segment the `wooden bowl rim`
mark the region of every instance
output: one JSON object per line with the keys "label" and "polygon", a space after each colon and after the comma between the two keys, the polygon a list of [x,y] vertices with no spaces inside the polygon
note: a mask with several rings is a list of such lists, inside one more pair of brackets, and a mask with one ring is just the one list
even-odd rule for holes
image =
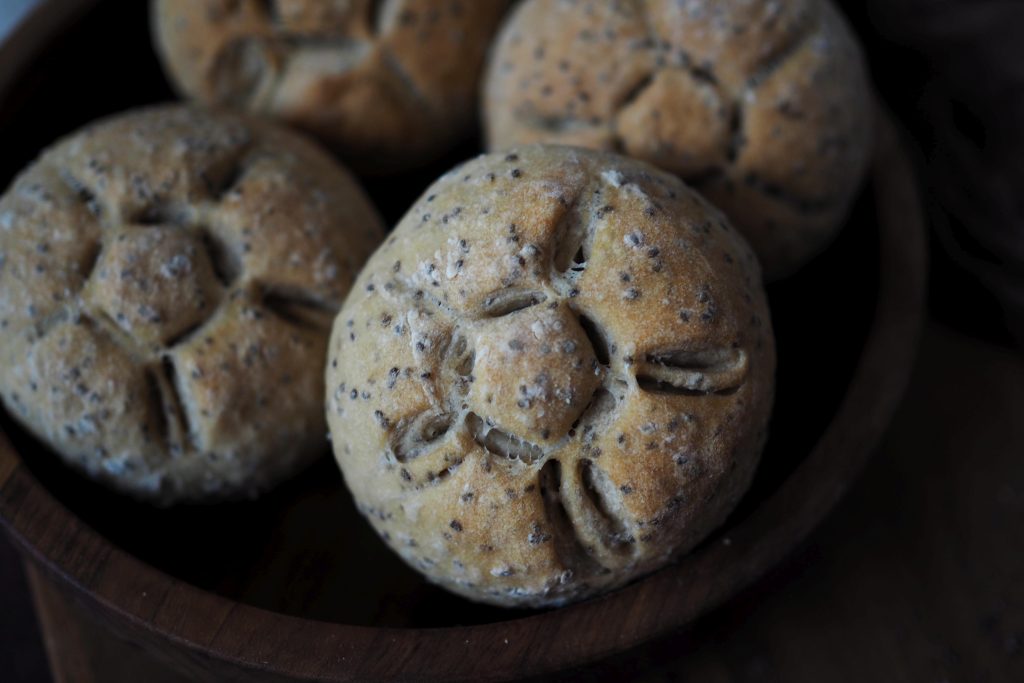
{"label": "wooden bowl rim", "polygon": [[[0,429],[0,523],[30,558],[80,600],[101,610],[110,622],[155,647],[171,642],[182,656],[203,670],[211,658],[262,674],[335,681],[431,679],[493,681],[550,673],[602,659],[664,634],[713,609],[778,563],[825,518],[866,462],[895,411],[908,382],[924,318],[925,264],[924,222],[911,165],[891,118],[882,114],[872,171],[880,226],[879,297],[867,339],[841,406],[810,454],[784,482],[747,517],[677,563],[631,585],[597,599],[532,616],[477,626],[422,629],[379,628],[313,621],[237,603],[169,576],[113,545],[55,500],[25,467],[5,434]],[[0,47],[0,98],[4,98],[27,64],[97,0],[50,0],[39,5]]]}

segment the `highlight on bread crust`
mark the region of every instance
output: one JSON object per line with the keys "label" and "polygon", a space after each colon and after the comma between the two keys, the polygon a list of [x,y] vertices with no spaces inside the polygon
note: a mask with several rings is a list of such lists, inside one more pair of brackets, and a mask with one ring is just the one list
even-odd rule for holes
{"label": "highlight on bread crust", "polygon": [[298,470],[324,451],[323,374],[330,323],[363,262],[383,237],[382,222],[353,178],[320,149],[296,133],[237,116],[166,105],[126,113],[92,124],[55,144],[17,178],[0,202],[0,395],[9,413],[77,469],[133,496],[162,504],[256,494]]}
{"label": "highlight on bread crust", "polygon": [[273,115],[308,131],[338,151],[348,163],[363,172],[385,173],[416,166],[435,158],[474,132],[479,82],[487,48],[510,0],[152,0],[152,29],[157,50],[170,77],[181,92],[202,102]]}
{"label": "highlight on bread crust", "polygon": [[597,0],[525,0],[512,13],[499,34],[485,79],[484,122],[490,150],[534,142],[577,145],[627,154],[679,175],[723,210],[754,247],[769,280],[792,273],[827,246],[839,230],[863,178],[871,147],[873,100],[861,51],[849,27],[828,0],[631,0],[617,3]]}
{"label": "highlight on bread crust", "polygon": [[552,606],[596,594],[654,570],[692,547],[723,521],[750,483],[765,439],[774,386],[774,343],[759,266],[748,244],[713,207],[675,177],[644,163],[611,154],[566,147],[530,146],[477,158],[450,171],[425,192],[365,267],[334,324],[327,373],[327,413],[336,457],[361,512],[394,550],[429,579],[468,598],[508,606]]}

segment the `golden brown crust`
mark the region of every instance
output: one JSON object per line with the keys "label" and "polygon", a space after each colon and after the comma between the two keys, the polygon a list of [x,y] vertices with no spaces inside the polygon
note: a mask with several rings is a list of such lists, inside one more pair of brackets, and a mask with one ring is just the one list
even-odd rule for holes
{"label": "golden brown crust", "polygon": [[57,143],[17,178],[0,203],[0,394],[12,415],[74,465],[121,490],[161,503],[256,493],[292,473],[321,452],[324,432],[322,375],[329,324],[362,263],[384,234],[380,219],[352,177],[306,139],[267,123],[176,106],[139,110],[93,124]]}
{"label": "golden brown crust", "polygon": [[475,120],[478,83],[488,45],[509,0],[273,0],[153,0],[153,34],[163,64],[181,92],[204,102],[271,114],[303,128],[332,145],[354,166],[367,172],[387,172],[426,162],[472,132]]}
{"label": "golden brown crust", "polygon": [[613,3],[594,0],[526,0],[510,15],[497,40],[485,84],[484,119],[490,149],[534,142],[573,144],[626,153],[678,174],[723,209],[751,242],[770,280],[794,271],[825,247],[837,232],[861,183],[871,146],[872,99],[860,49],[844,20],[827,0],[724,0],[720,1],[634,0]]}
{"label": "golden brown crust", "polygon": [[532,146],[473,160],[447,174],[427,190],[364,269],[334,324],[327,377],[328,420],[337,459],[361,511],[400,555],[432,580],[471,598],[504,605],[553,605],[589,596],[651,571],[691,547],[723,521],[749,483],[763,445],[773,393],[774,345],[759,268],[749,246],[712,207],[675,177],[636,160],[575,148]]}

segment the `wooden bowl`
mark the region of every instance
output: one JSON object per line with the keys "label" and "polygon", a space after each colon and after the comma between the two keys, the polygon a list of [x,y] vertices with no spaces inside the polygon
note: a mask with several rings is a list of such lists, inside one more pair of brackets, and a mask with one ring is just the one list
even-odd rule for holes
{"label": "wooden bowl", "polygon": [[[923,315],[924,231],[913,175],[899,138],[888,118],[882,115],[871,179],[836,244],[798,276],[768,288],[779,350],[777,399],[769,443],[753,486],[724,527],[683,560],[605,597],[557,610],[518,613],[472,604],[429,585],[392,555],[357,514],[330,457],[259,502],[156,511],[114,495],[75,475],[3,414],[0,421],[0,519],[37,571],[115,634],[142,646],[153,656],[195,680],[501,680],[554,673],[599,660],[678,628],[722,603],[782,559],[824,518],[859,472],[893,414],[908,381]],[[0,129],[4,130],[5,153],[0,161],[0,187],[53,139],[102,114],[172,97],[149,46],[145,4],[134,0],[62,0],[43,5],[0,50]],[[435,175],[476,149],[468,145],[440,164],[391,182],[367,185],[380,207],[393,223]]]}

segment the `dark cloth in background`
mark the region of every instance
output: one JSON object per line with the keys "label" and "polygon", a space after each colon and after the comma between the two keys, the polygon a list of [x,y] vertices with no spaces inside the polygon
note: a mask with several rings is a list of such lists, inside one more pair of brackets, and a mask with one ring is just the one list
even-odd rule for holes
{"label": "dark cloth in background", "polygon": [[931,310],[934,316],[968,333],[1002,341],[1009,341],[1008,331],[1024,349],[1024,2],[1001,0],[872,0],[841,3],[866,41],[873,73],[884,99],[893,107],[920,148],[932,236]]}

